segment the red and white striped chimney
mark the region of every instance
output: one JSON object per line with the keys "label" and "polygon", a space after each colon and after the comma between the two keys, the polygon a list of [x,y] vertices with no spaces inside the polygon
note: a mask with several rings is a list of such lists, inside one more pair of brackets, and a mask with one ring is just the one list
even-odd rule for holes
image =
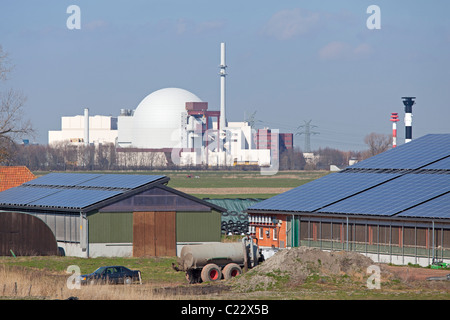
{"label": "red and white striped chimney", "polygon": [[398,113],[391,113],[391,117],[390,121],[392,121],[393,125],[393,137],[392,146],[394,149],[397,145],[397,133],[396,122],[400,121],[399,120],[398,117]]}

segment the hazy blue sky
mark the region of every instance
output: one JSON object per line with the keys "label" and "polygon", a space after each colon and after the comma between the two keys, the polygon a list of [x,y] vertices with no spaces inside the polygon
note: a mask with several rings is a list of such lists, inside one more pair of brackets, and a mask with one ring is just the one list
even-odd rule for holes
{"label": "hazy blue sky", "polygon": [[[320,135],[311,136],[312,149],[326,146],[349,150],[365,149],[364,136],[371,132],[391,134],[390,112],[398,112],[402,121],[398,123],[398,144],[404,143],[404,133],[402,96],[417,96],[417,102],[413,109],[413,139],[428,133],[450,133],[450,4],[449,0],[409,1],[404,0],[304,1],[252,1],[202,1],[142,0],[128,1],[0,0],[0,44],[16,66],[10,80],[0,88],[12,87],[23,92],[28,98],[25,110],[37,131],[36,142],[47,144],[48,130],[60,130],[60,117],[81,114],[86,106],[92,114],[118,115],[120,108],[135,108],[144,97],[154,91],[166,87],[180,87],[195,93],[213,109],[219,109],[219,81],[220,42],[227,43],[227,116],[229,121],[243,121],[245,113],[255,113],[260,125],[295,133],[298,126],[311,119]],[[68,17],[67,6],[77,4],[81,10],[81,30],[69,30],[66,25]],[[366,11],[371,4],[381,8],[381,30],[369,30],[365,24],[370,15]],[[295,145],[303,147],[303,136],[295,136]]]}

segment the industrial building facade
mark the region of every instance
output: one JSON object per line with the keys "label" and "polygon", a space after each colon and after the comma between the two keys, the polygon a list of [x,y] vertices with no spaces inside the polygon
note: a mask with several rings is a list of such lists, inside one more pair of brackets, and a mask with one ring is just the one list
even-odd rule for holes
{"label": "industrial building facade", "polygon": [[169,178],[165,176],[122,174],[83,174],[53,173],[35,179],[19,186],[0,193],[0,216],[9,212],[18,212],[36,217],[43,221],[53,233],[56,239],[60,253],[70,256],[88,257],[107,256],[176,256],[178,247],[187,243],[220,241],[221,213],[224,209],[166,186]]}
{"label": "industrial building facade", "polygon": [[[450,133],[449,134],[427,135],[358,163],[339,172],[333,173],[252,206],[246,210],[254,221],[255,236],[262,235],[269,246],[276,248],[303,246],[317,247],[326,250],[350,250],[366,254],[375,261],[402,264],[412,263],[426,266],[436,260],[450,261]],[[270,237],[272,229],[279,228],[276,239]]]}

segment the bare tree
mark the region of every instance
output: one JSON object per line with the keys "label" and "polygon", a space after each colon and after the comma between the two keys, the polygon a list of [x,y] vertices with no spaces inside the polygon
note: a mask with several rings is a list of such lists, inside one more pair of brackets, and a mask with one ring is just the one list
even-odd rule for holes
{"label": "bare tree", "polygon": [[376,155],[385,151],[387,151],[392,143],[392,135],[375,133],[371,133],[365,136],[364,141],[367,145],[368,145],[369,149],[367,152],[367,157],[365,158],[370,157]]}
{"label": "bare tree", "polygon": [[[4,162],[9,159],[10,155],[14,150],[15,142],[26,134],[31,134],[33,130],[30,122],[24,120],[23,107],[25,103],[26,99],[23,94],[12,89],[8,89],[0,91],[0,162]],[[13,68],[9,62],[8,55],[0,45],[0,83],[7,81],[9,73],[11,72]]]}

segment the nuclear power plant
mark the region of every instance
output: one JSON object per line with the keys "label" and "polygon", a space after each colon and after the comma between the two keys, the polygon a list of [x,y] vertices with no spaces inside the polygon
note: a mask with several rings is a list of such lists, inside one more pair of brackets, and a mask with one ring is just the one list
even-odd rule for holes
{"label": "nuclear power plant", "polygon": [[192,92],[179,88],[165,88],[154,91],[145,97],[135,109],[121,109],[118,117],[97,115],[91,116],[88,109],[84,108],[84,115],[62,118],[60,131],[49,131],[49,144],[66,143],[77,145],[93,145],[112,143],[116,146],[119,161],[134,162],[146,165],[165,166],[169,165],[190,166],[204,165],[211,166],[257,165],[263,167],[267,167],[278,161],[278,156],[281,151],[293,148],[293,133],[280,133],[276,130],[268,128],[256,130],[247,122],[236,122],[228,121],[226,115],[226,43],[220,43],[220,110],[210,110],[208,103]]}

